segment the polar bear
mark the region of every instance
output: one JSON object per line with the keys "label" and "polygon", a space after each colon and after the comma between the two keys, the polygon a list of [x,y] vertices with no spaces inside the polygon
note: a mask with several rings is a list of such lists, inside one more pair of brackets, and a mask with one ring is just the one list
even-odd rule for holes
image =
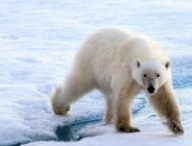
{"label": "polar bear", "polygon": [[171,69],[169,57],[157,43],[144,35],[129,31],[125,29],[114,27],[108,27],[100,30],[90,36],[77,53],[72,69],[64,83],[56,88],[52,95],[52,105],[53,111],[57,114],[66,114],[71,104],[83,95],[93,89],[99,89],[106,97],[106,109],[105,120],[106,124],[110,123],[114,120],[117,131],[128,132],[136,132],[141,131],[137,128],[131,126],[131,106],[133,98],[143,89],[154,107],[162,118],[166,119],[168,128],[175,134],[183,134],[184,131],[181,122],[179,108],[173,91]]}

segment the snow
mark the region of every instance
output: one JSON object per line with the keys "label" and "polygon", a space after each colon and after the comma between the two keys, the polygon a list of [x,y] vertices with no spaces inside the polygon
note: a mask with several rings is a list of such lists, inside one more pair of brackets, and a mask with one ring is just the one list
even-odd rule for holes
{"label": "snow", "polygon": [[[134,146],[141,145],[151,146],[156,145],[172,146],[177,145],[187,146],[192,145],[191,139],[192,135],[191,121],[192,113],[191,105],[192,101],[190,97],[192,93],[192,68],[191,61],[192,51],[191,47],[192,33],[192,2],[189,0],[167,0],[166,2],[162,0],[150,0],[146,1],[142,0],[114,0],[100,1],[94,0],[90,1],[82,0],[59,0],[55,1],[47,0],[33,0],[29,1],[21,0],[0,0],[0,7],[0,96],[1,100],[0,105],[0,146],[17,145],[21,144],[30,146],[39,145],[43,146],[52,145],[90,146],[99,145],[125,145],[129,144]],[[100,123],[95,126],[90,124],[87,128],[77,127],[73,132],[78,136],[82,137],[80,141],[65,142],[58,138],[57,129],[61,126],[79,124],[101,120],[104,110],[104,102],[103,95],[97,91],[88,94],[73,105],[71,110],[66,117],[57,116],[52,113],[49,98],[49,91],[64,79],[66,74],[70,69],[76,51],[88,35],[101,27],[116,25],[142,32],[150,36],[155,39],[165,48],[172,59],[173,69],[173,75],[175,91],[181,106],[182,114],[182,121],[186,133],[182,136],[174,136],[170,134],[160,121],[156,114],[148,103],[145,97],[141,94],[136,98],[133,107],[133,119],[134,125],[141,129],[140,133],[131,134],[119,133],[115,131],[113,126],[104,126]]]}

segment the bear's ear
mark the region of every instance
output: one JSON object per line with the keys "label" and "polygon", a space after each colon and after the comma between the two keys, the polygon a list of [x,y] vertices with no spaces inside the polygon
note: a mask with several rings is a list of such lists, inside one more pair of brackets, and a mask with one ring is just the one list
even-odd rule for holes
{"label": "bear's ear", "polygon": [[170,62],[168,60],[165,64],[165,68],[168,69],[170,66]]}
{"label": "bear's ear", "polygon": [[141,65],[140,59],[139,61],[137,58],[136,63],[138,69]]}

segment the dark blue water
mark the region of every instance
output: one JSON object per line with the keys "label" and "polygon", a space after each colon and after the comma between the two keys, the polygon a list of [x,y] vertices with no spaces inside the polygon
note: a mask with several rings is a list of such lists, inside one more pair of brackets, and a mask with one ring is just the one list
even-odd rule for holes
{"label": "dark blue water", "polygon": [[91,120],[89,120],[81,122],[74,123],[70,124],[57,127],[56,131],[55,131],[58,138],[57,140],[60,141],[78,141],[83,138],[78,132],[83,128],[86,128],[84,127],[92,125],[102,123],[102,119],[100,117],[99,119]]}

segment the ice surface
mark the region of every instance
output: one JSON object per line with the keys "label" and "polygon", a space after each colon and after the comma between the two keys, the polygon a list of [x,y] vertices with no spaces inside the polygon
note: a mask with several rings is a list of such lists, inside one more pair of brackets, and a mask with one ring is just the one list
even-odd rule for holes
{"label": "ice surface", "polygon": [[[0,146],[17,145],[21,144],[38,145],[82,145],[86,146],[103,145],[109,145],[113,146],[130,144],[131,145],[158,145],[171,146],[178,145],[187,146],[192,145],[191,139],[192,133],[191,124],[192,110],[191,106],[192,102],[191,98],[192,86],[192,58],[191,60],[192,52],[191,46],[192,34],[192,2],[189,0],[169,0],[165,1],[161,0],[150,0],[146,1],[140,0],[114,0],[102,1],[94,0],[90,1],[82,0],[59,0],[55,1],[47,0],[1,0],[0,4],[0,96],[1,100],[0,105]],[[172,58],[174,85],[181,106],[183,123],[186,130],[185,136],[177,137],[170,136],[160,122],[142,94],[137,97],[133,106],[134,120],[134,124],[141,128],[142,132],[138,134],[124,134],[116,133],[112,126],[99,126],[82,129],[79,134],[83,137],[80,142],[54,142],[59,139],[56,133],[57,127],[101,119],[104,111],[104,100],[102,94],[95,91],[87,95],[75,104],[67,116],[63,117],[53,115],[50,105],[49,98],[49,93],[54,86],[62,81],[69,70],[75,53],[86,37],[95,30],[110,25],[116,25],[143,32],[154,38],[164,47]]]}
{"label": "ice surface", "polygon": [[[43,141],[31,143],[24,146],[35,146],[33,145],[44,146],[51,145],[58,146],[98,146],[102,145],[111,146],[125,145],[142,146],[155,146],[153,145],[162,146],[160,145],[167,146],[179,146],[177,145],[187,146],[191,145],[191,132],[187,131],[186,130],[185,136],[174,136],[167,132],[166,133],[166,128],[160,123],[159,118],[158,118],[154,116],[153,117],[149,117],[144,119],[136,120],[136,125],[143,131],[140,133],[127,134],[125,133],[118,133],[114,130],[112,126],[103,126],[89,127],[83,131],[81,131],[82,135],[85,136],[81,141],[77,142],[53,142],[55,141],[43,142]],[[192,120],[188,119],[183,123],[187,124],[185,123],[192,122],[190,121]],[[187,128],[189,127],[184,127]]]}

